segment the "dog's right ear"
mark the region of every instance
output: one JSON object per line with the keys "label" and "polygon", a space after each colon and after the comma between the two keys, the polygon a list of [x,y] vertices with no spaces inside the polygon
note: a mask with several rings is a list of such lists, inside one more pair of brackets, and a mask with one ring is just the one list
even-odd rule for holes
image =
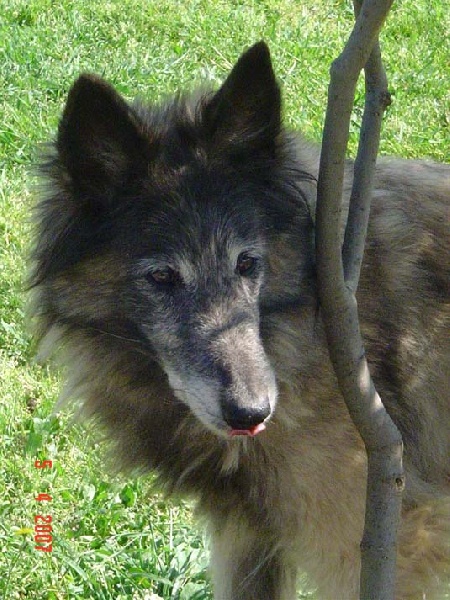
{"label": "dog's right ear", "polygon": [[130,168],[136,169],[142,159],[147,142],[139,129],[139,122],[129,106],[113,87],[97,76],[84,74],[80,76],[70,91],[65,109],[59,125],[56,147],[63,167],[70,176],[70,184],[76,195],[86,199],[107,202],[116,188],[122,183]]}

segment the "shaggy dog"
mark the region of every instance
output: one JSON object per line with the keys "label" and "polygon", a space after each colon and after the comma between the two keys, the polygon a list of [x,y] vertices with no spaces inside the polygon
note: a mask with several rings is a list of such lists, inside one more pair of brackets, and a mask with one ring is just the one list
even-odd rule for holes
{"label": "shaggy dog", "polygon": [[[337,386],[327,351],[316,291],[314,240],[314,204],[320,150],[282,127],[280,93],[266,45],[260,42],[242,55],[219,91],[179,96],[161,106],[130,105],[107,83],[93,75],[82,75],[71,89],[51,155],[43,168],[49,188],[38,207],[32,283],[40,332],[46,349],[63,348],[68,378],[67,396],[81,400],[85,411],[103,422],[125,466],[156,470],[164,489],[192,495],[208,519],[212,541],[212,576],[217,600],[294,600],[298,571],[307,572],[321,599],[357,599],[366,486],[366,454]],[[439,598],[450,567],[449,254],[448,204],[450,195],[450,167],[429,162],[381,159],[378,164],[364,263],[358,293],[361,326],[374,382],[391,416],[403,434],[407,482],[399,537],[397,599]],[[353,169],[348,162],[344,193],[348,199]]]}

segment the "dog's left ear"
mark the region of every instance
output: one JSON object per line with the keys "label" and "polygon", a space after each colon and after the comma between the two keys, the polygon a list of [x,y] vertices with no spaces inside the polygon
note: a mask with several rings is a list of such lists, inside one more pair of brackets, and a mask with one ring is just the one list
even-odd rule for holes
{"label": "dog's left ear", "polygon": [[264,42],[258,42],[242,55],[221,87],[204,108],[203,117],[207,132],[214,142],[232,152],[275,151],[276,141],[281,129],[281,93],[272,66],[269,49]]}

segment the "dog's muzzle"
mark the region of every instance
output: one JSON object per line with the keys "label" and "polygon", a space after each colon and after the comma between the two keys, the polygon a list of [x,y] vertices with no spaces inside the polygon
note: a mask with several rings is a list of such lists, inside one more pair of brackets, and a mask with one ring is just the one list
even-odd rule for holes
{"label": "dog's muzzle", "polygon": [[231,404],[222,405],[222,410],[224,421],[232,428],[229,432],[231,436],[244,435],[252,436],[256,435],[265,429],[265,420],[271,415],[271,409],[268,397],[264,402],[254,406],[238,406]]}

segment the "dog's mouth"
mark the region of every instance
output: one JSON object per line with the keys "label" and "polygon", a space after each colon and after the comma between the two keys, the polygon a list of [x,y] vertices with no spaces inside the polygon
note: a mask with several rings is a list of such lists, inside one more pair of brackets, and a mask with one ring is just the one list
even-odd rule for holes
{"label": "dog's mouth", "polygon": [[230,437],[243,436],[254,437],[266,429],[265,423],[264,422],[246,429],[229,429],[228,433]]}

